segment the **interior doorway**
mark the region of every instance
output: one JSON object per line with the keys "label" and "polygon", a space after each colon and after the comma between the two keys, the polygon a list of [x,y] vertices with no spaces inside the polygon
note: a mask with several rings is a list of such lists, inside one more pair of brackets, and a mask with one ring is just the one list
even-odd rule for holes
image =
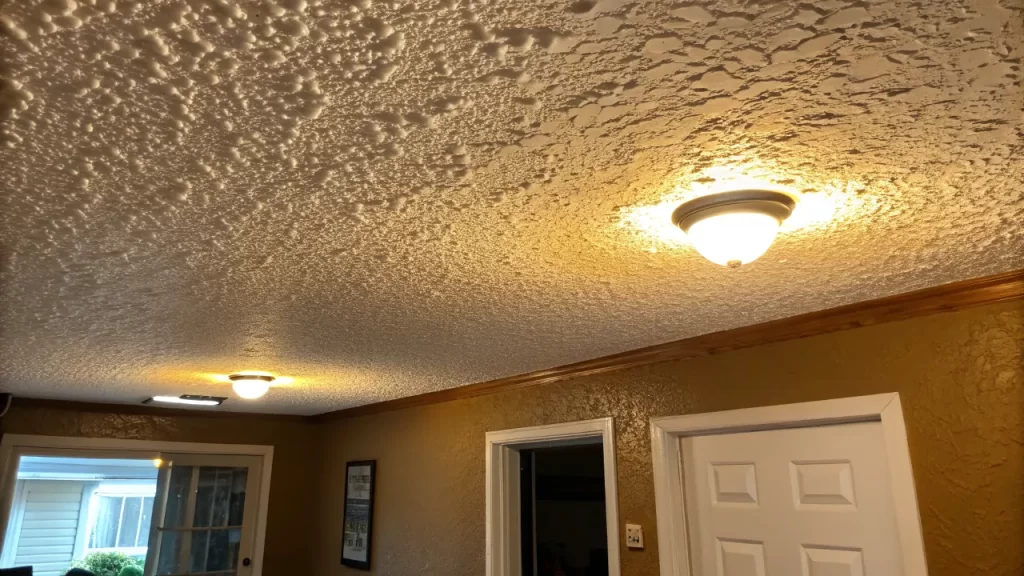
{"label": "interior doorway", "polygon": [[520,451],[520,484],[522,576],[608,576],[608,547],[604,485],[603,449],[598,438],[595,443],[570,446],[539,447]]}
{"label": "interior doorway", "polygon": [[31,566],[38,576],[61,576],[72,566],[96,571],[96,566],[128,568],[147,576],[209,575],[260,576],[273,449],[269,446],[230,445],[9,435],[0,442],[0,543],[0,568]]}
{"label": "interior doorway", "polygon": [[618,518],[613,423],[611,418],[487,433],[487,576],[619,576]]}

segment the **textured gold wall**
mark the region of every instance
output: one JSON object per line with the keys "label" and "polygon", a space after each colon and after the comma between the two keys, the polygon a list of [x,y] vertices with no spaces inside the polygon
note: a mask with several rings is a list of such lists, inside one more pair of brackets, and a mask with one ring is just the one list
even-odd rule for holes
{"label": "textured gold wall", "polygon": [[275,449],[272,473],[263,572],[265,576],[290,576],[310,573],[310,544],[312,536],[311,515],[317,509],[309,489],[312,465],[319,456],[316,449],[315,429],[300,418],[288,417],[218,414],[192,415],[179,411],[144,414],[134,407],[126,407],[59,403],[49,406],[29,402],[22,405],[15,404],[1,421],[3,433],[37,434],[63,436],[192,442],[273,445]]}
{"label": "textured gold wall", "polygon": [[1017,302],[830,334],[685,361],[662,364],[423,407],[323,423],[325,448],[320,489],[320,529],[315,545],[315,574],[322,576],[351,572],[339,565],[345,460],[377,459],[378,480],[374,526],[373,573],[405,576],[423,574],[480,576],[484,571],[484,433],[488,431],[608,416],[615,416],[620,520],[643,524],[647,546],[643,551],[622,550],[623,575],[632,576],[658,574],[656,527],[648,422],[650,417],[815,400],[895,391],[901,394],[932,576],[1020,575],[1024,568],[1024,306]]}

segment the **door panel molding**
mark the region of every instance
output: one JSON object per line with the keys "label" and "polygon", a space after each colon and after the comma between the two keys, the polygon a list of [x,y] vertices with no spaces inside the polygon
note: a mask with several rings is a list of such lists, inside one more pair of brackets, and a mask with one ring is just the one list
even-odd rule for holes
{"label": "door panel molding", "polygon": [[255,542],[251,558],[252,566],[252,576],[262,576],[262,571],[274,447],[268,445],[219,444],[104,438],[71,437],[15,434],[4,434],[0,443],[0,542],[3,542],[14,499],[18,463],[22,455],[55,456],[83,456],[83,452],[88,452],[87,456],[102,458],[135,458],[156,459],[167,453],[258,456],[262,458],[257,512]]}
{"label": "door panel molding", "polygon": [[620,554],[617,488],[613,417],[591,420],[490,432],[486,433],[486,536],[486,576],[516,576],[521,573],[519,518],[519,450],[555,446],[567,446],[590,443],[597,439],[601,440],[603,452],[605,504],[608,549],[609,576],[620,576]]}
{"label": "door panel molding", "polygon": [[688,415],[651,418],[651,428],[660,572],[661,576],[696,576],[697,572],[693,570],[687,531],[683,458],[678,444],[681,437],[865,422],[881,422],[896,512],[896,520],[904,566],[903,576],[927,576],[922,530],[901,403],[897,392],[869,396]]}

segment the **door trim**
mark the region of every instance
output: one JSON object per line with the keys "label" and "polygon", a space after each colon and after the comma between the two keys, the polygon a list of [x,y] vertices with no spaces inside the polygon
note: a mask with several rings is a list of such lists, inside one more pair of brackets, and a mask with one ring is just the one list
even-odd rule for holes
{"label": "door trim", "polygon": [[92,451],[94,456],[113,457],[157,458],[162,453],[181,452],[199,454],[243,455],[262,457],[261,483],[258,503],[254,550],[252,556],[252,576],[261,576],[263,561],[274,447],[268,445],[218,444],[103,438],[71,437],[15,434],[4,434],[0,442],[0,542],[3,542],[14,498],[13,490],[16,484],[17,462],[21,454],[42,455],[81,455],[81,451]]}
{"label": "door trim", "polygon": [[[618,506],[613,417],[599,419],[490,432],[486,433],[486,549],[486,576],[515,576],[521,573],[519,555],[511,552],[519,547],[519,450],[545,446],[573,445],[601,439],[603,451],[604,484],[608,549],[609,576],[620,576],[620,556]],[[516,528],[509,529],[513,523]]]}
{"label": "door trim", "polygon": [[691,576],[690,555],[687,535],[685,497],[683,491],[683,463],[678,441],[681,437],[763,430],[876,421],[881,423],[886,450],[886,458],[891,475],[897,526],[904,565],[903,576],[927,576],[927,571],[920,518],[901,404],[897,392],[867,396],[699,414],[651,418],[651,430],[660,572],[661,576]]}

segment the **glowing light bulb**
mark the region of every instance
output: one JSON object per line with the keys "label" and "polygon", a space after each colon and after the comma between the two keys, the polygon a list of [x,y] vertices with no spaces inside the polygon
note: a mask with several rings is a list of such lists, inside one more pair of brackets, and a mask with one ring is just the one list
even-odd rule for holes
{"label": "glowing light bulb", "polygon": [[266,375],[242,374],[234,374],[229,377],[232,382],[233,389],[238,396],[244,399],[258,399],[267,393],[271,383],[276,378]]}
{"label": "glowing light bulb", "polygon": [[795,204],[794,200],[788,195],[778,192],[754,190],[744,190],[701,197],[682,204],[673,214],[673,221],[683,230],[694,247],[700,254],[710,261],[723,266],[735,267],[752,262],[765,253],[774,241],[782,222],[790,215]]}
{"label": "glowing light bulb", "polygon": [[752,262],[764,254],[771,247],[780,227],[780,222],[772,216],[755,212],[733,212],[715,215],[693,223],[686,233],[694,247],[700,254],[710,261],[720,265],[733,267]]}

